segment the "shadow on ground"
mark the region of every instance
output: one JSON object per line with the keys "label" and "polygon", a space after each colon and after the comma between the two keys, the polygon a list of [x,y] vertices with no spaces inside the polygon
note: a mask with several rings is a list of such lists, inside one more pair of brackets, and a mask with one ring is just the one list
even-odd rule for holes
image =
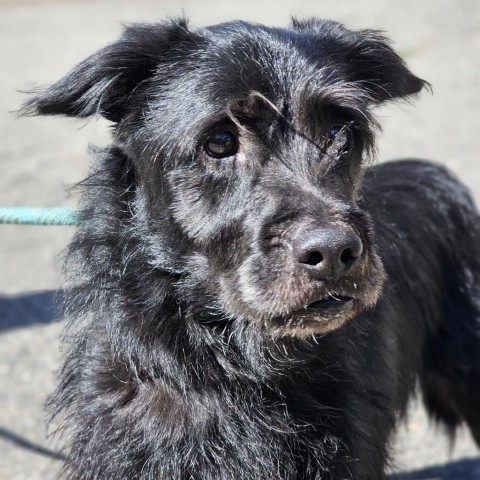
{"label": "shadow on ground", "polygon": [[62,292],[50,291],[44,291],[12,296],[0,296],[0,332],[9,329],[31,326],[37,324],[46,324],[58,321],[58,310],[57,306],[61,300],[62,296]]}
{"label": "shadow on ground", "polygon": [[414,471],[390,475],[388,480],[476,480],[480,479],[480,458],[476,459],[464,459],[439,466],[434,466]]}
{"label": "shadow on ground", "polygon": [[66,456],[61,453],[52,450],[36,443],[11,431],[0,426],[0,439],[1,439],[27,451],[48,457],[54,460],[66,460]]}

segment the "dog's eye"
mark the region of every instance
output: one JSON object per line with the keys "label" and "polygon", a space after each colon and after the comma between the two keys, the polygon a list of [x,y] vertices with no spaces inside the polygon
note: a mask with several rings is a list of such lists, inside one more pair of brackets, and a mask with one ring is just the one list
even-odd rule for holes
{"label": "dog's eye", "polygon": [[332,127],[330,131],[327,136],[326,147],[326,153],[331,156],[338,156],[343,154],[350,150],[352,142],[352,134],[349,125],[337,125]]}
{"label": "dog's eye", "polygon": [[203,146],[204,150],[208,156],[218,159],[232,156],[236,154],[238,150],[238,141],[235,135],[229,131],[225,131],[216,134],[211,137],[207,139]]}

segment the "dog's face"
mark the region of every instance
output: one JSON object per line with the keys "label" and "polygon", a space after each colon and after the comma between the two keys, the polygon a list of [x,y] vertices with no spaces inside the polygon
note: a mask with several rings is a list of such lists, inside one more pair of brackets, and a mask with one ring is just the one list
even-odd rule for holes
{"label": "dog's face", "polygon": [[134,168],[135,198],[130,207],[134,221],[141,222],[150,264],[178,276],[179,299],[185,294],[188,304],[199,304],[212,316],[198,321],[211,322],[250,320],[278,335],[303,336],[331,331],[377,301],[383,278],[382,263],[376,254],[369,216],[358,208],[357,200],[362,174],[362,162],[373,146],[374,121],[370,109],[380,102],[417,93],[425,83],[410,73],[402,61],[376,32],[367,31],[352,32],[333,22],[316,20],[295,23],[289,31],[242,23],[230,23],[191,32],[183,22],[129,27],[121,39],[89,58],[30,104],[37,113],[88,116],[98,112],[115,123],[115,146]]}

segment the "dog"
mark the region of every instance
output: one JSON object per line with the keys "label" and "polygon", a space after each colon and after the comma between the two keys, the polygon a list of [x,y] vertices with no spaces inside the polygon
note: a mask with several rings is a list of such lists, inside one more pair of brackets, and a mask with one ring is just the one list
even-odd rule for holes
{"label": "dog", "polygon": [[184,19],[127,26],[121,38],[86,59],[61,80],[33,96],[25,105],[24,114],[61,115],[82,118],[100,115],[113,122],[113,141],[107,149],[97,151],[91,175],[80,184],[83,194],[79,225],[67,255],[66,356],[58,387],[48,403],[68,444],[65,477],[75,479],[261,479],[384,480],[391,434],[418,382],[429,414],[453,435],[457,426],[465,422],[480,445],[480,217],[467,189],[440,165],[415,159],[372,164],[377,123],[373,111],[377,105],[416,96],[428,83],[412,74],[381,33],[371,30],[350,30],[337,22],[317,19],[295,20],[287,30],[238,21],[193,30]]}

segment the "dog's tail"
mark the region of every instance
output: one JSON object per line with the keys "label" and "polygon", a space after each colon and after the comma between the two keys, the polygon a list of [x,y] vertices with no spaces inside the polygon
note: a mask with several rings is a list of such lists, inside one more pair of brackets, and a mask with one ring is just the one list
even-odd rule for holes
{"label": "dog's tail", "polygon": [[[478,446],[480,447],[480,341],[479,335],[480,311],[479,302],[465,294],[462,299],[462,295],[458,295],[458,300],[450,302],[446,327],[439,331],[437,336],[430,340],[424,353],[424,367],[420,377],[424,402],[428,411],[433,418],[444,423],[453,437],[457,426],[463,422],[467,423]],[[477,299],[480,295],[480,291],[476,291]]]}
{"label": "dog's tail", "polygon": [[436,174],[446,190],[450,192],[442,206],[452,228],[447,235],[453,231],[454,239],[443,258],[445,283],[443,303],[443,317],[437,330],[427,341],[423,355],[423,366],[419,376],[425,405],[431,417],[445,424],[453,440],[456,428],[463,422],[467,423],[478,446],[480,447],[480,217],[467,189],[443,169],[438,169]]}

